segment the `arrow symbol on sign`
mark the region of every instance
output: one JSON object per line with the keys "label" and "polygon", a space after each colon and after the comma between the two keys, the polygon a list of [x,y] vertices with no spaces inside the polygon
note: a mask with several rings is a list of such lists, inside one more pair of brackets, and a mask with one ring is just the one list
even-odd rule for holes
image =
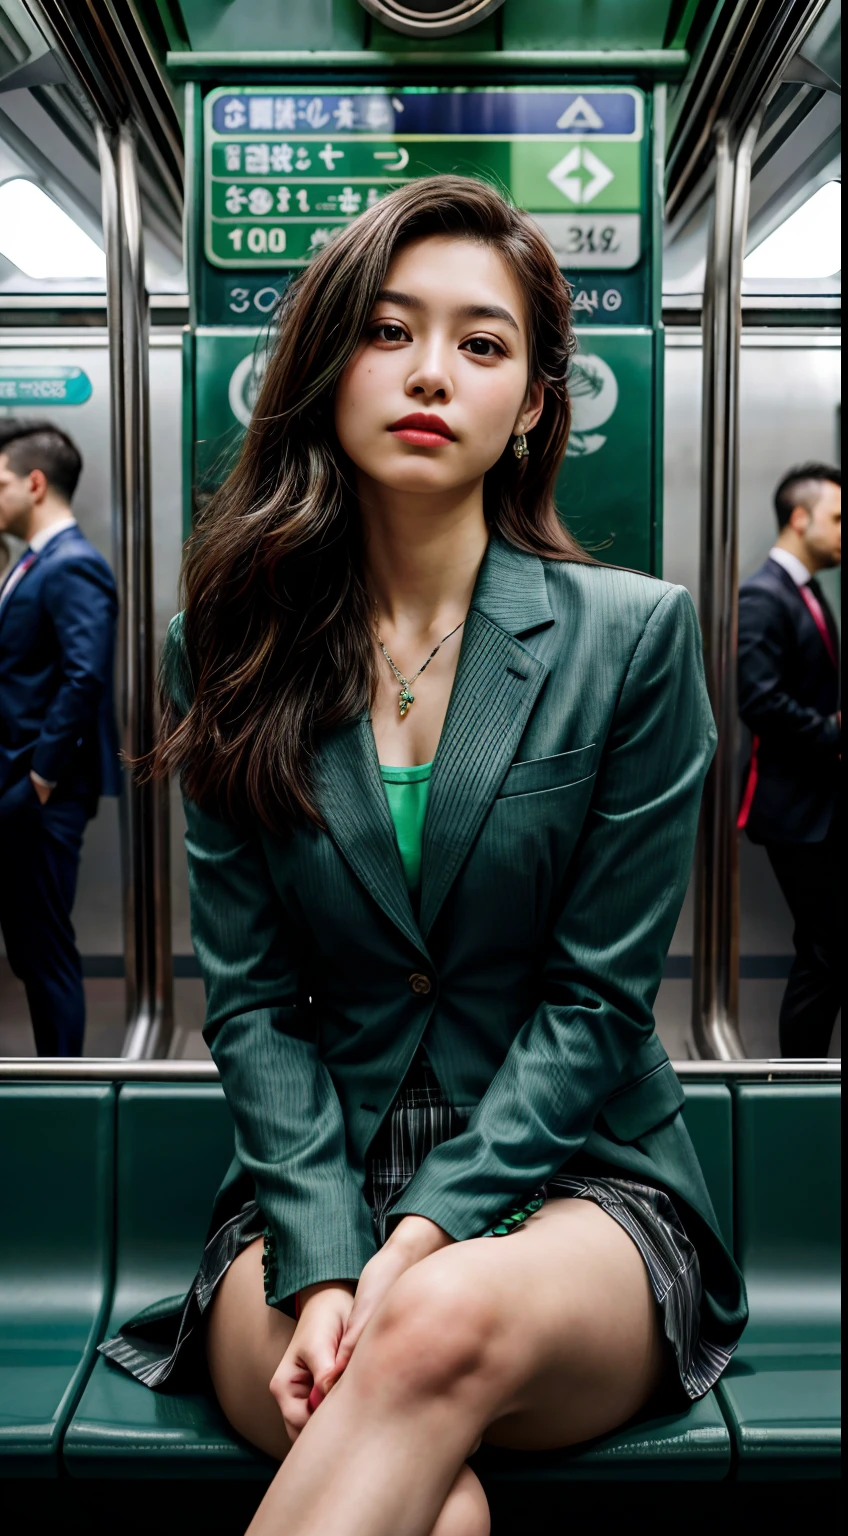
{"label": "arrow symbol on sign", "polygon": [[557,121],[556,127],[563,130],[586,129],[598,130],[603,128],[604,124],[600,115],[584,96],[579,95],[563,113]]}
{"label": "arrow symbol on sign", "polygon": [[396,151],[374,151],[374,159],[386,161],[386,169],[401,170],[405,169],[409,162],[409,154],[404,147],[398,147]]}
{"label": "arrow symbol on sign", "polygon": [[[588,204],[613,181],[615,173],[586,146],[575,146],[548,174],[548,180],[575,204]],[[581,168],[590,174],[590,179],[587,183],[579,174]]]}

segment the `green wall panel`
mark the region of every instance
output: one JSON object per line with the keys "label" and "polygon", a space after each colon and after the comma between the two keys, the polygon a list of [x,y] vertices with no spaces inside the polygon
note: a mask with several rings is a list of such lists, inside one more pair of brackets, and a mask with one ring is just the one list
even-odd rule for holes
{"label": "green wall panel", "polygon": [[531,51],[542,49],[641,48],[661,48],[663,44],[673,0],[534,0],[529,4],[524,0],[507,0],[502,10],[503,48]]}
{"label": "green wall panel", "polygon": [[657,497],[653,479],[654,387],[654,334],[649,328],[612,329],[584,327],[579,334],[579,350],[574,360],[571,378],[573,424],[568,453],[557,482],[557,503],[560,515],[583,546],[602,560],[647,571],[652,570]]}
{"label": "green wall panel", "polygon": [[356,0],[300,0],[294,4],[287,0],[178,0],[185,28],[192,51],[244,51],[259,50],[362,49],[368,17]]}

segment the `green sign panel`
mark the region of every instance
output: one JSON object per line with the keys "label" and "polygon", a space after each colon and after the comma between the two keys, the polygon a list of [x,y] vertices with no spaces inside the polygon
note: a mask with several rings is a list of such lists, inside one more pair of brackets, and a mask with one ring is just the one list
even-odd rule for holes
{"label": "green sign panel", "polygon": [[81,368],[73,366],[23,366],[0,367],[0,406],[35,405],[82,405],[92,396],[91,380]]}
{"label": "green sign panel", "polygon": [[419,87],[388,94],[386,89],[351,88],[346,94],[304,96],[267,88],[211,91],[204,101],[205,181],[205,254],[212,266],[244,270],[300,268],[347,223],[399,185],[416,178],[450,172],[475,176],[508,189],[517,204],[536,215],[565,269],[626,271],[638,266],[642,253],[644,99],[636,89],[555,90],[547,87],[456,88]]}
{"label": "green sign panel", "polygon": [[585,548],[602,560],[647,571],[656,567],[657,521],[660,503],[655,484],[654,445],[658,425],[655,420],[654,361],[655,336],[650,329],[640,327],[609,329],[584,327],[580,333],[580,347],[572,362],[569,384],[572,406],[572,427],[567,455],[557,483],[557,504],[564,521]]}

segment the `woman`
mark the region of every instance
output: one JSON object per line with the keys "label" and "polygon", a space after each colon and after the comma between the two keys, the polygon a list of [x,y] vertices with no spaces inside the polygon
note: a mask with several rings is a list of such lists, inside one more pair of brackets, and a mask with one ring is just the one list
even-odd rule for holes
{"label": "woman", "polygon": [[745,1319],[743,1283],[724,1245],[680,1112],[683,1095],[653,1028],[652,1006],[688,876],[703,778],[715,747],[693,604],[683,589],[591,561],[558,523],[552,493],[570,427],[566,374],[574,343],[568,287],[535,224],[477,181],[441,176],[396,191],[346,229],[286,293],[278,338],[239,463],[202,522],[186,556],[184,615],[172,625],[164,663],[166,712],[156,771],[183,774],[194,937],[208,992],[207,1038],[235,1119],[237,1158],[219,1195],[200,1272],[181,1314],[165,1304],[137,1319],[104,1351],[155,1387],[188,1380],[199,1314],[213,1389],[232,1426],[283,1463],[250,1527],[252,1536],[481,1536],[490,1528],[484,1493],[466,1458],[482,1441],[522,1449],[567,1446],[611,1430],[658,1399],[686,1401],[708,1390],[727,1362]]}

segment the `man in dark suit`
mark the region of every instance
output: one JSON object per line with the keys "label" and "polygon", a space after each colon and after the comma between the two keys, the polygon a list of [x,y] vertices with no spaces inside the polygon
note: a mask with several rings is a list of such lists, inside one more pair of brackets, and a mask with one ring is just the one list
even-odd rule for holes
{"label": "man in dark suit", "polygon": [[0,588],[0,922],[11,969],[25,984],[38,1054],[70,1056],[82,1054],[85,1014],[82,968],[71,920],[83,833],[101,794],[119,794],[120,770],[112,694],[117,596],[111,569],[78,528],[70,506],[81,469],[80,454],[65,433],[44,422],[0,421],[0,531],[26,541],[27,548]]}
{"label": "man in dark suit", "polygon": [[744,785],[738,823],[755,843],[763,844],[794,919],[795,958],[780,1011],[780,1047],[784,1057],[826,1056],[841,1002],[842,893],[837,851],[839,831],[838,788],[841,725],[838,629],[815,573],[841,563],[841,471],[833,466],[812,462],[793,469],[782,479],[774,498],[780,534],[765,563],[740,589],[738,682],[740,715],[753,736],[751,761]]}

